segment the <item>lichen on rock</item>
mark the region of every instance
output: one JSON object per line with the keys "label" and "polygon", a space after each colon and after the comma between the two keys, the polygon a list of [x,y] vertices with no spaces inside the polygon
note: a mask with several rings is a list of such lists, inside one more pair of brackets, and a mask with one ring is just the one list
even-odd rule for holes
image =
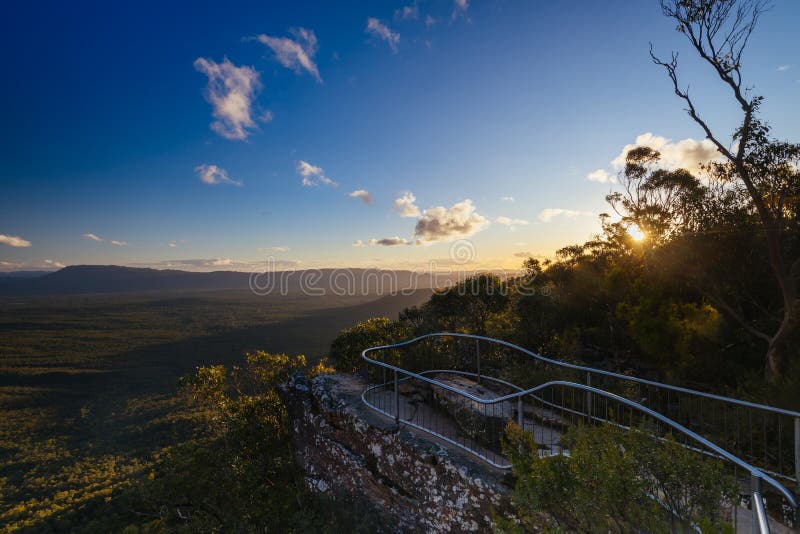
{"label": "lichen on rock", "polygon": [[492,530],[492,516],[511,517],[510,489],[505,482],[505,472],[493,468],[458,451],[452,450],[424,432],[396,425],[394,421],[372,411],[364,405],[360,396],[366,385],[355,375],[319,375],[311,381],[296,374],[281,390],[293,423],[291,427],[298,462],[308,475],[306,480],[310,491],[321,493],[346,505],[357,502],[370,508],[381,517],[385,532],[483,532]]}

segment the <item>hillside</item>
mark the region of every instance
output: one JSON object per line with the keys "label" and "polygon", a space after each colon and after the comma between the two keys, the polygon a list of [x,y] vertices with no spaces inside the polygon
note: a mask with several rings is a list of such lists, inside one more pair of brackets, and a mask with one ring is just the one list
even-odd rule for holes
{"label": "hillside", "polygon": [[[242,364],[244,353],[259,350],[306,355],[312,364],[323,356],[339,330],[379,314],[395,318],[403,308],[427,301],[432,291],[423,289],[411,295],[361,296],[255,295],[248,290],[221,291],[53,296],[0,298],[0,409],[4,416],[0,423],[0,532],[25,528],[39,532],[69,531],[93,521],[104,524],[94,531],[116,531],[108,526],[130,522],[127,493],[152,463],[155,452],[188,439],[193,429],[178,391],[179,377],[195,372],[197,365]],[[212,273],[211,280],[234,279],[241,273]],[[51,280],[65,279],[81,268],[53,274]],[[147,273],[173,280],[172,274]]]}
{"label": "hillside", "polygon": [[[8,273],[0,278],[0,295],[54,295],[112,293],[132,293],[136,292],[246,290],[250,289],[251,273],[231,271],[195,272],[126,267],[110,265],[79,265],[66,267],[54,272],[40,275]],[[332,294],[341,296],[350,295],[381,295],[440,286],[449,282],[443,278],[437,282],[431,275],[402,270],[352,269],[322,269],[318,270],[284,271],[257,274],[253,279],[261,289],[260,294],[273,294],[304,293],[310,295]]]}

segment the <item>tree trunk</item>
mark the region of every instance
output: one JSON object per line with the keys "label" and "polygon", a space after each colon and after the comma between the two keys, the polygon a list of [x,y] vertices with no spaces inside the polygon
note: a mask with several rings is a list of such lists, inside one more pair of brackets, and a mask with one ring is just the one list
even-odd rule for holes
{"label": "tree trunk", "polygon": [[767,381],[773,383],[783,378],[786,364],[791,351],[791,345],[795,332],[797,324],[795,313],[789,312],[785,316],[779,329],[770,341],[765,360],[765,377]]}

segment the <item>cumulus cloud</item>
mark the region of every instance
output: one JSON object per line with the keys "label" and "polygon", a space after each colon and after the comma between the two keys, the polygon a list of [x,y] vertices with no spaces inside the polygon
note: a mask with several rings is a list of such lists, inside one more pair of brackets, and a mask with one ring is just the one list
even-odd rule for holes
{"label": "cumulus cloud", "polygon": [[440,206],[424,210],[415,227],[415,237],[423,244],[457,239],[470,236],[484,229],[489,223],[487,218],[475,212],[475,208],[470,199],[466,199],[448,208]]}
{"label": "cumulus cloud", "polygon": [[776,69],[778,72],[782,72],[786,71],[790,69],[790,65],[779,65]]}
{"label": "cumulus cloud", "polygon": [[327,176],[322,168],[311,164],[307,162],[300,160],[297,165],[297,172],[302,178],[302,186],[316,186],[322,184],[334,187],[338,186],[338,184],[329,178]]}
{"label": "cumulus cloud", "polygon": [[371,203],[372,199],[371,194],[367,190],[363,189],[358,189],[348,193],[348,197],[359,199],[363,202],[367,204]]}
{"label": "cumulus cloud", "polygon": [[716,147],[710,140],[706,139],[699,141],[689,138],[681,140],[675,143],[670,139],[647,132],[638,136],[633,144],[627,144],[612,162],[613,166],[618,169],[624,168],[628,152],[635,148],[643,146],[656,150],[661,154],[660,166],[669,169],[683,168],[690,171],[698,171],[701,166],[721,157]]}
{"label": "cumulus cloud", "polygon": [[508,227],[513,231],[517,226],[521,226],[528,225],[529,221],[521,219],[510,218],[505,216],[500,216],[495,219],[497,223]]}
{"label": "cumulus cloud", "polygon": [[124,241],[112,240],[111,243],[112,245],[117,246],[127,246],[128,244],[128,243]]}
{"label": "cumulus cloud", "polygon": [[17,248],[26,248],[31,246],[31,242],[22,238],[18,236],[12,236],[0,234],[0,244],[2,244]]}
{"label": "cumulus cloud", "polygon": [[177,248],[178,246],[179,245],[175,242],[171,242],[167,245],[171,248]]}
{"label": "cumulus cloud", "polygon": [[412,4],[407,6],[403,6],[402,8],[395,11],[394,18],[397,20],[414,20],[418,19],[419,15],[419,9],[416,2]]}
{"label": "cumulus cloud", "polygon": [[587,174],[586,179],[590,181],[601,183],[616,183],[616,176],[609,174],[605,169],[598,169]]}
{"label": "cumulus cloud", "polygon": [[207,101],[212,105],[215,121],[211,123],[211,129],[223,137],[234,140],[244,140],[256,126],[252,113],[252,105],[256,95],[261,87],[258,72],[247,66],[237,67],[225,58],[221,64],[204,58],[197,58],[194,63],[195,68],[208,77],[208,84],[205,94]]}
{"label": "cumulus cloud", "polygon": [[262,34],[257,36],[257,40],[269,48],[274,54],[276,59],[281,65],[294,71],[299,74],[303,71],[307,72],[319,82],[323,82],[313,58],[318,49],[318,43],[314,31],[303,28],[294,28],[289,30],[295,39],[284,37],[275,37]]}
{"label": "cumulus cloud", "polygon": [[391,30],[388,26],[383,23],[378,19],[373,17],[369,17],[366,24],[365,32],[375,37],[386,41],[393,52],[397,52],[400,39],[400,34]]}
{"label": "cumulus cloud", "polygon": [[501,201],[506,202],[512,203],[515,202],[515,198],[512,196],[503,196],[499,198]]}
{"label": "cumulus cloud", "polygon": [[224,183],[231,184],[237,186],[242,186],[242,181],[238,181],[230,178],[226,170],[215,165],[203,164],[198,166],[194,169],[200,180],[202,182],[209,185],[216,185]]}
{"label": "cumulus cloud", "polygon": [[102,238],[92,233],[86,233],[81,237],[97,242],[102,242],[103,240]]}
{"label": "cumulus cloud", "polygon": [[48,259],[44,259],[44,264],[50,267],[60,268],[64,268],[65,266],[66,265],[61,262],[57,261]]}
{"label": "cumulus cloud", "polygon": [[541,221],[546,223],[551,222],[555,217],[575,218],[581,216],[590,216],[594,215],[593,212],[587,211],[582,211],[558,208],[546,208],[539,213],[538,218]]}
{"label": "cumulus cloud", "polygon": [[401,194],[402,195],[393,201],[393,209],[403,217],[419,217],[421,213],[420,209],[415,205],[416,199],[415,195],[409,191]]}

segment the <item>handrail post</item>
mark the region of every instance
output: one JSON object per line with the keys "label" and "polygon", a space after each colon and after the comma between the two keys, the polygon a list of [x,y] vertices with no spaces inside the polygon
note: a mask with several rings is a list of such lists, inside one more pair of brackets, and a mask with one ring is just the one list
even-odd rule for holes
{"label": "handrail post", "polygon": [[396,369],[394,372],[394,381],[395,403],[395,419],[397,424],[399,425],[400,415],[400,404],[399,381],[399,377]]}
{"label": "handrail post", "polygon": [[762,489],[761,478],[755,474],[751,474],[751,504],[753,520],[753,532],[757,534],[769,534],[770,530],[767,516],[762,497]]}
{"label": "handrail post", "polygon": [[480,384],[481,382],[480,349],[480,340],[476,339],[476,355],[477,377],[477,383]]}
{"label": "handrail post", "polygon": [[524,414],[522,394],[517,399],[517,417],[519,426],[524,429]]}
{"label": "handrail post", "polygon": [[[592,412],[592,395],[591,391],[587,391],[586,395],[587,409],[587,413],[589,418],[589,422],[591,422]],[[586,376],[586,385],[591,387],[591,372],[587,371]]]}
{"label": "handrail post", "polygon": [[800,484],[800,417],[796,417],[794,420],[794,456],[795,478],[796,483]]}

